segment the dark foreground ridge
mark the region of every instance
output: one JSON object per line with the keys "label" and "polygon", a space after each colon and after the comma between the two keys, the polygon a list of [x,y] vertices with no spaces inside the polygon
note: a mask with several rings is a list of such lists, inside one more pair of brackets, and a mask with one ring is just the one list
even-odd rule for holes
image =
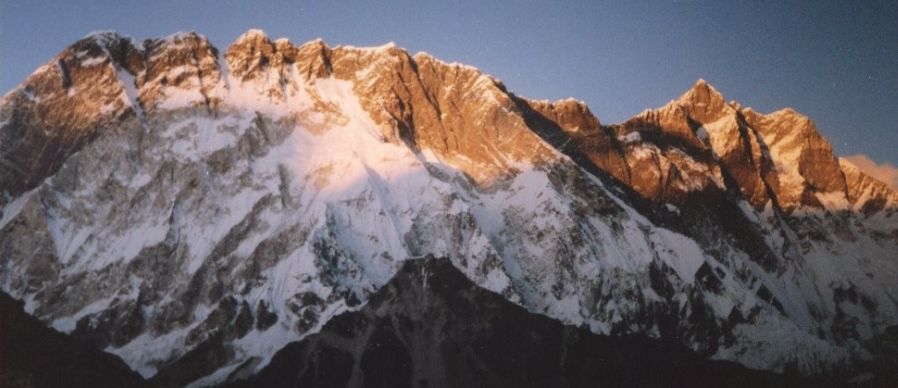
{"label": "dark foreground ridge", "polygon": [[37,319],[24,312],[22,303],[12,298],[4,292],[0,291],[0,388],[27,387],[142,387],[146,385],[140,375],[133,371],[118,357],[78,342],[69,336],[46,327]]}
{"label": "dark foreground ridge", "polygon": [[234,383],[232,387],[639,387],[697,387],[834,386],[838,383],[751,370],[730,362],[706,360],[677,344],[638,336],[602,336],[529,312],[498,295],[474,285],[447,260],[430,258],[408,261],[391,281],[372,296],[368,304],[358,311],[345,313],[328,322],[321,332],[288,345],[276,353],[270,364],[254,377]]}

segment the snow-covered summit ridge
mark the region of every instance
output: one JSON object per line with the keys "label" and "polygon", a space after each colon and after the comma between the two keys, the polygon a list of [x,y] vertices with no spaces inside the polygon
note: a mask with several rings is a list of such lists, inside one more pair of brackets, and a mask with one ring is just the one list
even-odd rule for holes
{"label": "snow-covered summit ridge", "polygon": [[[112,59],[116,66],[135,78],[137,94],[136,105],[144,110],[162,109],[166,110],[205,105],[209,110],[222,103],[229,105],[253,105],[257,108],[269,106],[269,102],[280,102],[288,110],[296,109],[285,102],[288,96],[299,92],[298,79],[328,75],[334,57],[353,57],[356,75],[342,72],[341,77],[371,80],[377,62],[404,62],[415,67],[432,63],[481,77],[499,89],[499,101],[510,94],[499,81],[473,67],[440,61],[425,53],[409,56],[408,52],[392,44],[366,49],[345,46],[327,47],[320,39],[297,46],[282,38],[272,42],[261,29],[251,29],[236,39],[225,52],[235,54],[220,58],[217,51],[204,36],[193,33],[177,33],[162,39],[146,41],[156,43],[149,47],[133,47],[135,52],[152,51],[151,57],[158,57],[157,64],[135,64],[118,56]],[[699,79],[687,92],[661,109],[644,112],[640,117],[650,114],[669,116],[661,120],[683,120],[706,124],[703,134],[716,123],[725,127],[739,126],[738,120],[732,119],[737,113],[756,122],[766,120],[777,129],[770,138],[774,140],[816,138],[822,139],[821,145],[812,148],[832,149],[809,122],[810,134],[781,134],[776,131],[800,127],[795,125],[776,125],[782,121],[802,116],[788,108],[765,116],[732,103],[726,103],[720,92],[703,79]],[[789,185],[782,201],[784,208],[791,209],[804,205],[814,205],[816,193],[826,194],[846,190],[835,175],[827,179],[811,180],[811,184],[826,180],[831,182],[806,189],[808,180],[793,171],[786,171],[782,180]],[[786,147],[765,147],[774,152],[773,164],[786,170],[805,154],[806,159],[820,159],[786,144]],[[709,141],[720,156],[743,142],[738,131],[712,131]],[[761,206],[769,199],[762,183],[739,182],[746,186],[754,205]],[[100,35],[105,46],[111,43],[129,47],[131,41],[109,31],[90,36],[94,40]],[[837,171],[835,157],[828,157],[824,164],[828,166],[828,172]],[[702,142],[697,136],[679,136],[696,145]],[[256,87],[244,88],[243,81],[257,78]],[[144,73],[148,68],[160,70],[151,75]],[[748,139],[762,148],[766,145],[754,139]],[[184,50],[172,50],[167,46],[183,46]],[[612,167],[614,171],[625,171],[624,167]],[[736,125],[725,124],[718,119],[724,119]],[[563,99],[557,105],[571,102]],[[385,117],[397,112],[384,112]],[[571,130],[582,128],[574,125]],[[341,55],[352,52],[356,55]]]}
{"label": "snow-covered summit ridge", "polygon": [[[94,32],[72,47],[97,45],[109,60],[79,51],[77,65],[111,64],[125,80],[118,83],[134,98],[121,109],[130,108],[138,114],[156,109],[168,110],[203,106],[211,110],[220,104],[238,109],[264,109],[271,113],[291,111],[293,115],[306,109],[287,103],[287,97],[301,92],[301,83],[333,73],[333,62],[343,57],[353,62],[337,76],[361,80],[370,85],[378,83],[378,72],[393,71],[396,63],[406,63],[413,68],[435,64],[442,69],[470,74],[469,79],[481,79],[496,91],[482,94],[505,104],[502,109],[513,112],[519,104],[501,102],[512,96],[498,80],[470,66],[443,62],[421,51],[413,56],[392,42],[379,47],[361,49],[351,46],[329,47],[318,38],[297,47],[284,37],[273,41],[261,29],[252,29],[237,37],[222,57],[205,37],[194,32],[179,32],[160,39],[148,39],[138,47],[129,39],[111,31]],[[789,212],[804,206],[830,208],[864,207],[848,200],[848,189],[830,145],[819,133],[811,120],[790,108],[763,115],[734,102],[727,103],[719,91],[703,79],[699,79],[688,91],[662,108],[645,111],[635,118],[678,129],[674,138],[698,148],[707,147],[726,165],[729,159],[739,159],[736,163],[753,160],[757,166],[753,174],[733,174],[751,204],[759,208],[772,201]],[[694,173],[675,190],[705,187],[709,184],[719,185],[724,178],[713,163],[707,166],[690,162]],[[536,108],[541,111],[562,109],[566,103],[583,107],[574,109],[596,128],[602,126],[582,102],[568,99],[549,104],[557,108]],[[630,168],[619,161],[600,165],[614,176],[627,182]],[[397,112],[363,102],[363,106],[385,121],[395,120]],[[114,103],[105,103],[100,111],[115,111]],[[531,105],[548,106],[546,102],[521,99]],[[653,191],[640,186],[642,194],[653,197]],[[582,125],[569,125],[569,131],[583,130]],[[748,144],[751,150],[735,151],[741,144]],[[251,78],[256,82],[248,87],[243,83]],[[398,138],[395,134],[383,134],[384,138]],[[271,104],[283,106],[278,109],[270,109]],[[831,201],[841,194],[844,200]],[[768,191],[774,192],[777,198],[769,197]],[[389,97],[375,95],[378,101]],[[749,131],[735,130],[747,126]],[[141,56],[149,59],[140,63]]]}

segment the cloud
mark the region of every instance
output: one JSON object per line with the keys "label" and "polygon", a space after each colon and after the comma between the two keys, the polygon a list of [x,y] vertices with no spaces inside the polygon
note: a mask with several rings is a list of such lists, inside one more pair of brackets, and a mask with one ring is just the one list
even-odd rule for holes
{"label": "cloud", "polygon": [[887,162],[879,164],[872,160],[867,156],[863,154],[859,154],[855,155],[843,157],[856,166],[863,172],[872,177],[885,183],[894,189],[898,190],[898,167],[896,167]]}

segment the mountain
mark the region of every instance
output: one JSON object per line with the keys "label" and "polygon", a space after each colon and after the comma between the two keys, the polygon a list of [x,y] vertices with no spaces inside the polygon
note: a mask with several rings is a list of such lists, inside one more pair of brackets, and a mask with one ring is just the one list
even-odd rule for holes
{"label": "mountain", "polygon": [[344,313],[330,320],[320,332],[288,345],[273,357],[271,363],[250,379],[238,381],[234,387],[366,386],[401,387],[422,386],[451,387],[594,387],[600,382],[603,387],[699,387],[826,386],[827,382],[749,370],[730,362],[706,360],[675,344],[633,336],[601,336],[590,333],[587,329],[567,326],[541,315],[530,313],[499,295],[477,287],[447,260],[431,258],[405,261],[395,277],[373,294],[366,306],[357,311]]}
{"label": "mountain", "polygon": [[7,388],[22,387],[60,387],[64,386],[77,387],[141,387],[146,385],[140,375],[133,371],[119,358],[87,345],[79,343],[68,336],[45,327],[40,321],[24,312],[21,303],[14,300],[7,294],[0,292],[0,357],[0,385]]}
{"label": "mountain", "polygon": [[871,356],[868,342],[898,323],[898,203],[895,192],[837,158],[810,118],[788,109],[764,115],[725,99],[702,80],[681,97],[620,124],[604,125],[578,100],[536,101],[513,94],[499,81],[473,67],[440,61],[425,53],[411,54],[391,44],[373,48],[329,47],[318,39],[298,46],[251,29],[221,53],[199,33],[180,33],[139,43],[111,32],[92,34],[64,50],[0,100],[0,288],[25,303],[25,309],[58,330],[119,356],[145,377],[166,377],[175,384],[210,385],[261,371],[279,348],[319,332],[334,316],[361,309],[409,259],[431,255],[448,258],[469,280],[532,312],[604,335],[638,334],[675,341],[705,357],[734,361],[753,369],[826,374],[849,370]]}

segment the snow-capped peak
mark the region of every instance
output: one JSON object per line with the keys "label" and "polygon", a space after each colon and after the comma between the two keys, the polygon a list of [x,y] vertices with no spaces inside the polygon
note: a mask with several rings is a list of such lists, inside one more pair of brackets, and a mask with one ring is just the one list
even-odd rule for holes
{"label": "snow-capped peak", "polygon": [[255,28],[251,28],[239,36],[235,41],[236,42],[245,40],[268,39],[268,35],[261,29]]}

